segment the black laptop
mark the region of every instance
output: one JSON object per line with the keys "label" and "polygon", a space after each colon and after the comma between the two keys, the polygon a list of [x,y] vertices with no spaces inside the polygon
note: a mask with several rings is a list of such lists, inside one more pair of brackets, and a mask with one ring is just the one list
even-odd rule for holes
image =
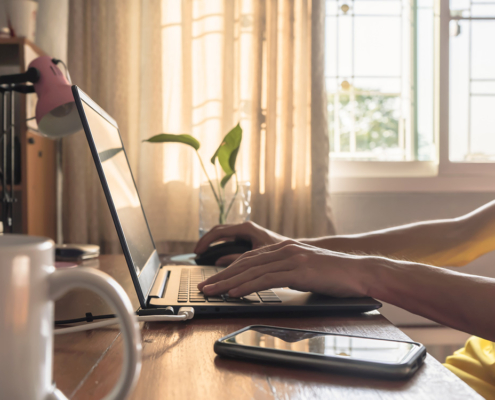
{"label": "black laptop", "polygon": [[288,288],[278,288],[255,293],[239,298],[230,298],[226,296],[205,297],[196,287],[198,283],[222,270],[218,267],[206,267],[191,265],[162,265],[153,241],[116,122],[81,90],[75,84],[72,88],[75,101],[88,142],[115,225],[140,304],[140,312],[162,314],[164,308],[173,309],[175,313],[182,306],[194,307],[196,315],[203,314],[280,312],[309,311],[358,311],[363,312],[378,309],[382,304],[371,298],[336,298],[292,290]]}

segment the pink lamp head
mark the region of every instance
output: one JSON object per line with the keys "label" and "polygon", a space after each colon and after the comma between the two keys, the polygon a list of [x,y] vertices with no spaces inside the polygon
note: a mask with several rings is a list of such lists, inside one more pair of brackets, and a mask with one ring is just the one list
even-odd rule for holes
{"label": "pink lamp head", "polygon": [[82,129],[82,127],[73,96],[70,84],[57,66],[49,56],[41,56],[32,61],[29,66],[37,69],[40,73],[40,77],[38,81],[34,83],[34,88],[38,96],[38,102],[36,108],[36,118],[39,129],[42,135],[55,139],[75,133]]}

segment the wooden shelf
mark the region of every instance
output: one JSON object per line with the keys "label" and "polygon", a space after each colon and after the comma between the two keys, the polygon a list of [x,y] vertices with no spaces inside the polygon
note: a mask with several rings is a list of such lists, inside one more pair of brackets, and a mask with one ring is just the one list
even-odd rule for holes
{"label": "wooden shelf", "polygon": [[[14,185],[14,191],[21,191],[22,189],[22,185],[20,184],[16,184],[18,185]],[[2,190],[2,185],[0,185],[0,190]],[[10,190],[10,187],[9,188]]]}
{"label": "wooden shelf", "polygon": [[25,46],[29,46],[33,50],[40,56],[42,55],[46,55],[39,47],[29,40],[25,38],[22,38],[13,37],[9,38],[0,38],[0,45],[10,45]]}
{"label": "wooden shelf", "polygon": [[[14,205],[14,233],[19,233],[56,238],[56,209],[55,164],[56,150],[55,141],[41,136],[33,130],[28,128],[26,118],[34,116],[36,100],[36,94],[17,94],[15,111],[16,125],[16,135],[20,143],[20,184],[14,186],[17,201]],[[38,57],[46,54],[37,46],[25,38],[1,38],[0,43],[0,71],[0,75],[25,72],[30,62]]]}

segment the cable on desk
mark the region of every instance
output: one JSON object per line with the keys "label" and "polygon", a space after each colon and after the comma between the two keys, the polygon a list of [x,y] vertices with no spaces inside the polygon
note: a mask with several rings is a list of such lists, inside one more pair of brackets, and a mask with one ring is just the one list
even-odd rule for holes
{"label": "cable on desk", "polygon": [[[181,307],[179,310],[178,315],[152,315],[138,316],[137,319],[140,322],[172,322],[183,321],[191,319],[194,317],[194,309],[191,307]],[[54,332],[55,335],[78,332],[95,329],[111,325],[118,324],[118,318],[110,318],[106,320],[98,322],[93,322],[82,325],[72,327],[55,329]]]}
{"label": "cable on desk", "polygon": [[[64,325],[77,323],[84,322],[92,322],[101,319],[116,318],[116,314],[98,315],[94,315],[90,312],[85,314],[85,317],[65,320],[57,320],[53,323],[56,325]],[[167,308],[145,309],[140,309],[136,311],[136,315],[140,316],[147,315],[174,315],[174,311],[173,307],[165,307]]]}
{"label": "cable on desk", "polygon": [[66,320],[61,320],[55,321],[55,325],[63,325],[76,323],[85,322],[92,322],[95,320],[103,319],[116,318],[116,314],[101,315],[93,316],[92,313],[86,313],[86,317]]}

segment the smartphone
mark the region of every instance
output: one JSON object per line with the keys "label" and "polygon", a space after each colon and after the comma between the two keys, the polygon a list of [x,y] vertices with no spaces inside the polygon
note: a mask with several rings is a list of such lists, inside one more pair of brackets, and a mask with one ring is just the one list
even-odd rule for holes
{"label": "smartphone", "polygon": [[220,339],[215,342],[214,347],[215,353],[221,356],[264,362],[271,362],[299,368],[310,368],[334,372],[374,376],[389,379],[404,379],[414,374],[422,364],[426,356],[426,349],[421,343],[364,337],[259,325],[252,325],[244,328]]}

